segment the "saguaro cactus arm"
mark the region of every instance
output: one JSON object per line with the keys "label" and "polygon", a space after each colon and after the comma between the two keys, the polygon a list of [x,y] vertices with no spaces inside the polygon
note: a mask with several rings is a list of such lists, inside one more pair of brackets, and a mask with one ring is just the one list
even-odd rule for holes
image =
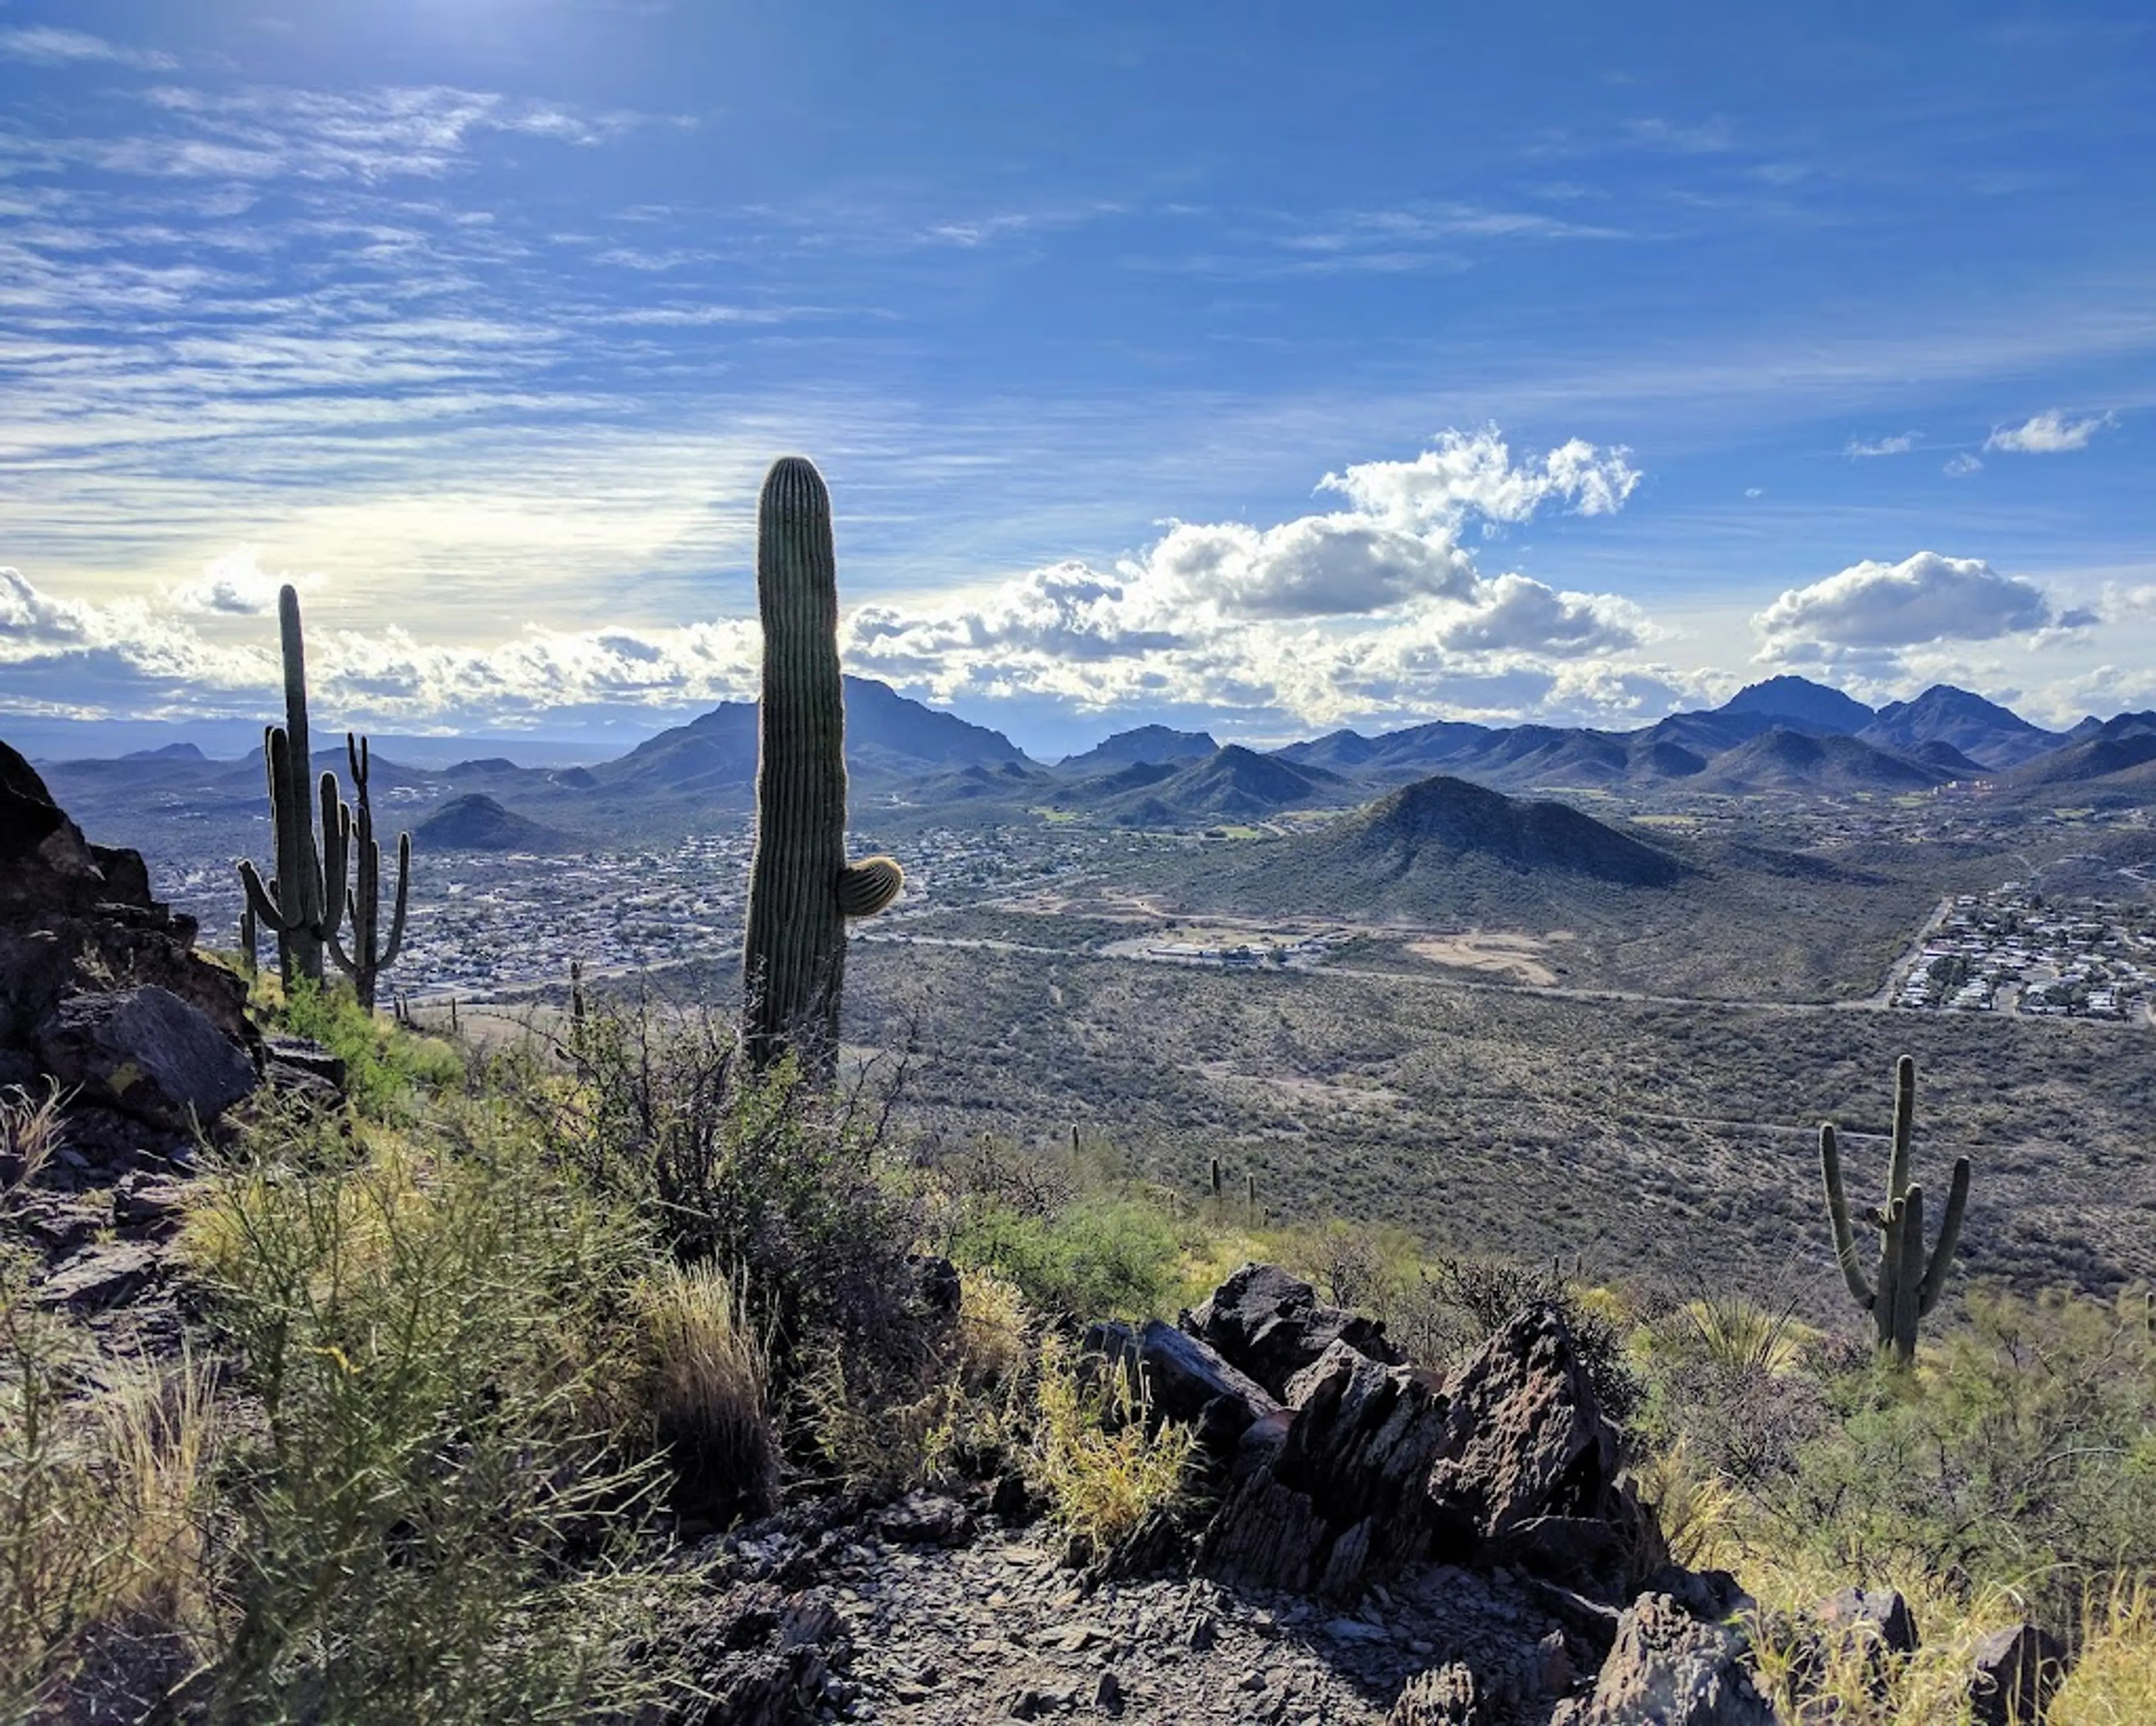
{"label": "saguaro cactus arm", "polygon": [[1936,1305],[1958,1241],[1970,1188],[1971,1164],[1965,1155],[1957,1160],[1951,1179],[1949,1192],[1938,1238],[1922,1281],[1918,1308],[1919,1316],[1928,1315]]}
{"label": "saguaro cactus arm", "polygon": [[761,1068],[792,1047],[813,1074],[826,1076],[835,1065],[846,917],[873,914],[891,904],[903,886],[902,870],[888,857],[849,866],[844,850],[846,788],[843,684],[838,654],[835,561],[828,489],[811,462],[793,456],[773,464],[759,499],[757,581],[764,645],[759,735],[757,834],[744,950],[745,1027],[750,1059]]}
{"label": "saguaro cactus arm", "polygon": [[355,790],[355,807],[340,807],[340,824],[354,858],[353,883],[341,902],[351,919],[354,939],[349,953],[331,935],[331,951],[339,967],[352,978],[360,1004],[371,1009],[375,1003],[378,976],[398,956],[405,925],[410,878],[410,835],[399,834],[397,885],[390,931],[386,944],[380,938],[381,847],[374,834],[369,778],[371,765],[367,740],[347,732],[347,758]]}
{"label": "saguaro cactus arm", "polygon": [[1871,1311],[1876,1296],[1866,1279],[1853,1235],[1840,1166],[1835,1129],[1830,1124],[1823,1124],[1820,1131],[1820,1155],[1826,1197],[1835,1245],[1837,1260],[1851,1293],[1862,1309]]}

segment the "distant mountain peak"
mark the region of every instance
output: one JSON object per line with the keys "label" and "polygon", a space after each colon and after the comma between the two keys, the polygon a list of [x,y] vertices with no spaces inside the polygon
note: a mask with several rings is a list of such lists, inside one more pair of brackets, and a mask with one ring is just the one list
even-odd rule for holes
{"label": "distant mountain peak", "polygon": [[1160,764],[1211,756],[1220,747],[1209,733],[1184,731],[1160,724],[1151,724],[1112,734],[1091,749],[1065,758],[1058,766],[1092,772],[1122,765]]}
{"label": "distant mountain peak", "polygon": [[1798,675],[1783,674],[1746,686],[1715,711],[1729,714],[1754,714],[1792,722],[1814,730],[1853,735],[1875,719],[1875,710],[1842,691]]}
{"label": "distant mountain peak", "polygon": [[1958,687],[1941,684],[1929,687],[1912,701],[1888,704],[1859,735],[1866,741],[1909,752],[1928,742],[1944,741],[1977,763],[1991,769],[2010,768],[2058,748],[2066,740],[2030,723],[2003,705]]}

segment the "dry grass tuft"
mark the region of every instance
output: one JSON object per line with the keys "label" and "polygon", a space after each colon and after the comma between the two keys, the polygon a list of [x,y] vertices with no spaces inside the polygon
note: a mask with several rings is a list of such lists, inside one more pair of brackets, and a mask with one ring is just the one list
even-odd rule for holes
{"label": "dry grass tuft", "polygon": [[1188,1427],[1171,1421],[1152,1425],[1142,1396],[1127,1374],[1110,1373],[1106,1391],[1085,1385],[1060,1340],[1051,1336],[1043,1342],[1035,1412],[1035,1473],[1060,1526],[1096,1554],[1106,1552],[1155,1513],[1167,1511],[1182,1494],[1195,1442]]}
{"label": "dry grass tuft", "polygon": [[770,1408],[771,1368],[768,1349],[751,1314],[746,1280],[708,1261],[684,1268],[669,1261],[639,1283],[634,1299],[645,1353],[649,1412],[657,1438],[672,1454],[682,1496],[721,1513],[760,1516],[775,1503],[778,1474]]}

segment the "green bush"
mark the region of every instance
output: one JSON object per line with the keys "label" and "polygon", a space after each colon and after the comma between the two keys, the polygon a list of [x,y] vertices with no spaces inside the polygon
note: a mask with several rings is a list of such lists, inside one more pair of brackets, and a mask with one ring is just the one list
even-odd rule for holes
{"label": "green bush", "polygon": [[336,1129],[301,1116],[260,1126],[187,1228],[186,1249],[208,1293],[211,1321],[238,1352],[260,1416],[258,1437],[228,1455],[226,1563],[238,1618],[212,1685],[222,1715],[251,1721],[583,1719],[632,1688],[593,1624],[615,1573],[604,1556],[634,1539],[656,1483],[656,1464],[623,1462],[608,1442],[609,1365],[602,1344],[630,1284],[640,1238],[624,1220],[552,1175],[528,1150],[476,1114],[420,1145],[388,1138],[358,1164],[340,1165],[303,1140]]}
{"label": "green bush", "polygon": [[1181,1247],[1175,1227],[1160,1207],[1137,1195],[1110,1191],[1087,1195],[1050,1214],[1027,1213],[999,1204],[979,1206],[961,1222],[952,1241],[952,1254],[959,1262],[993,1271],[1015,1284],[1034,1307],[1089,1319],[1111,1316],[1142,1317],[1159,1312],[1177,1285]]}
{"label": "green bush", "polygon": [[453,1044],[404,1030],[360,1006],[348,986],[340,983],[320,986],[301,980],[275,1011],[275,1024],[290,1034],[317,1041],[346,1063],[346,1092],[356,1110],[367,1117],[382,1120],[410,1119],[418,1097],[460,1084],[465,1076],[465,1058]]}
{"label": "green bush", "polygon": [[685,1266],[711,1262],[745,1280],[747,1308],[770,1332],[780,1375],[811,1344],[904,1354],[918,1318],[907,1254],[917,1232],[910,1202],[883,1181],[879,1165],[886,1109],[856,1093],[826,1091],[803,1082],[791,1059],[760,1075],[747,1068],[732,1022],[704,1012],[668,1017],[647,1006],[591,1012],[550,1068],[523,1054],[508,1058],[495,1072],[536,1132],[545,1155],[589,1186],[635,1209],[673,1258]]}
{"label": "green bush", "polygon": [[2033,1301],[1979,1293],[1969,1297],[1969,1327],[1927,1351],[1915,1380],[1864,1366],[1835,1377],[1825,1388],[1840,1421],[1799,1452],[1787,1477],[1768,1484],[1763,1496],[1783,1533],[1860,1573],[1917,1566],[1969,1594],[1985,1585],[2013,1585],[2037,1601],[2055,1626],[2071,1626],[2086,1590],[2156,1570],[2156,1332],[2143,1292],[2109,1305],[2062,1294]]}

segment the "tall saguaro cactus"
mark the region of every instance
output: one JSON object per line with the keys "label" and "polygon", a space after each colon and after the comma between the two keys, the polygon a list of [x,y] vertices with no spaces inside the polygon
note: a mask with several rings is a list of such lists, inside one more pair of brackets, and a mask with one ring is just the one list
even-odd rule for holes
{"label": "tall saguaro cactus", "polygon": [[314,829],[303,640],[296,590],[288,584],[280,588],[279,605],[286,714],[286,725],[264,729],[264,758],[273,824],[275,873],[266,884],[249,860],[238,863],[248,901],[259,922],[278,935],[280,977],[288,990],[298,979],[321,981],[325,947],[341,920],[345,890],[346,828],[333,773],[324,772],[320,787],[323,833],[318,848]]}
{"label": "tall saguaro cactus", "polygon": [[759,736],[757,828],[744,954],[746,1042],[752,1065],[767,1068],[791,1048],[812,1078],[827,1079],[835,1070],[845,944],[844,919],[875,914],[896,898],[904,880],[898,863],[885,856],[849,866],[844,857],[846,791],[842,681],[838,653],[835,563],[829,493],[816,468],[804,458],[788,456],[770,469],[759,498],[757,581],[764,643]]}
{"label": "tall saguaro cactus", "polygon": [[341,812],[341,825],[349,822],[353,883],[346,901],[352,931],[352,947],[348,954],[331,929],[327,937],[331,952],[339,967],[352,979],[359,1005],[371,1012],[376,1004],[377,977],[398,957],[404,930],[410,880],[410,834],[401,832],[398,843],[398,875],[391,927],[386,942],[381,941],[379,904],[381,848],[375,836],[370,794],[368,740],[347,731],[347,755],[354,789],[354,807]]}
{"label": "tall saguaro cactus", "polygon": [[1919,1319],[1936,1306],[1962,1227],[1970,1184],[1970,1164],[1966,1155],[1956,1160],[1937,1242],[1927,1257],[1924,1242],[1923,1188],[1911,1180],[1910,1145],[1915,1102],[1915,1063],[1906,1054],[1897,1061],[1887,1202],[1866,1216],[1881,1234],[1881,1248],[1873,1275],[1868,1281],[1859,1259],[1840,1170],[1835,1130],[1830,1123],[1821,1125],[1820,1151],[1825,1193],[1839,1264],[1852,1297],[1873,1317],[1878,1348],[1905,1367],[1914,1360]]}

